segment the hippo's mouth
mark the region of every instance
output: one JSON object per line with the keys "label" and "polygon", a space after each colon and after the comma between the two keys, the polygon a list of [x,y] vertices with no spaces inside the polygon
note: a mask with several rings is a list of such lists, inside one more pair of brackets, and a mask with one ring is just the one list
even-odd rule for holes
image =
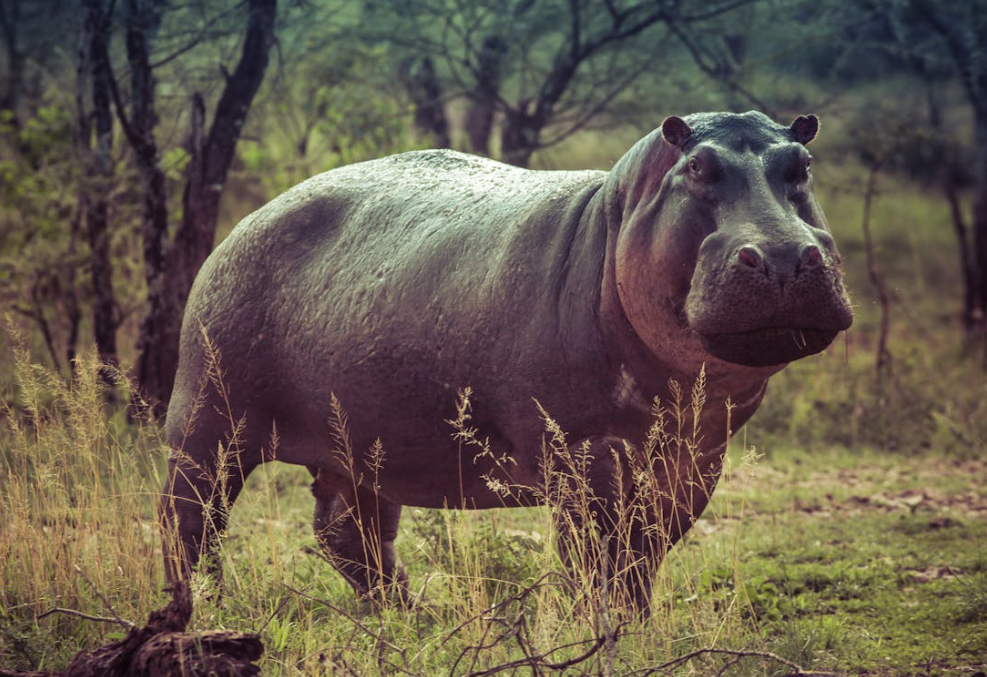
{"label": "hippo's mouth", "polygon": [[771,327],[751,331],[708,334],[699,334],[705,350],[714,356],[725,361],[751,367],[763,367],[785,364],[822,351],[831,344],[839,332],[831,330],[783,327]]}

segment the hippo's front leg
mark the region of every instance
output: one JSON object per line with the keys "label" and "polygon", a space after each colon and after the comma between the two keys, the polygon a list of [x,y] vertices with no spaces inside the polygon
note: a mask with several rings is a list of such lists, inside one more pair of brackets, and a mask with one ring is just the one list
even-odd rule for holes
{"label": "hippo's front leg", "polygon": [[666,553],[693,525],[707,505],[719,474],[722,459],[721,450],[704,456],[685,449],[665,457],[648,459],[636,448],[617,437],[600,436],[570,446],[564,459],[554,461],[552,491],[562,559],[592,595],[606,591],[611,604],[649,614],[652,583],[657,568]]}
{"label": "hippo's front leg", "polygon": [[556,454],[551,467],[551,504],[559,534],[559,545],[561,558],[588,595],[607,594],[609,604],[648,613],[653,574],[664,552],[664,545],[657,536],[657,530],[649,527],[639,506],[635,505],[636,492],[627,454],[630,449],[621,438],[601,436],[570,445],[564,454]]}
{"label": "hippo's front leg", "polygon": [[315,535],[327,559],[347,580],[360,597],[381,589],[394,590],[401,599],[406,598],[407,576],[397,559],[394,543],[397,534],[402,506],[383,499],[368,488],[354,486],[353,480],[331,472],[312,469],[315,476],[312,488],[316,503],[314,522]]}

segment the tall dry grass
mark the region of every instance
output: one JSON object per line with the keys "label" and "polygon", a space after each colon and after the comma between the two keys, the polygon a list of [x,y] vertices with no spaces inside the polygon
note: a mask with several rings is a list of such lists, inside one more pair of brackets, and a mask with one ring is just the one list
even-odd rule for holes
{"label": "tall dry grass", "polygon": [[[42,637],[70,637],[81,646],[102,640],[106,626],[62,614],[35,621],[40,614],[56,606],[99,615],[140,619],[160,604],[160,542],[152,503],[162,480],[158,470],[162,444],[156,426],[127,421],[124,412],[110,410],[105,400],[104,370],[91,355],[78,358],[72,384],[50,370],[31,362],[23,345],[13,350],[16,391],[5,399],[0,437],[0,579],[0,645],[3,659],[40,666],[64,657],[59,642],[44,641]],[[126,393],[129,384],[115,371],[117,389]]]}
{"label": "tall dry grass", "polygon": [[[264,674],[290,674],[575,674],[624,675],[679,659],[699,649],[763,651],[773,647],[760,636],[738,565],[741,547],[735,538],[708,544],[694,533],[675,549],[665,565],[646,574],[656,577],[650,619],[626,613],[626,601],[601,584],[602,534],[591,525],[595,498],[583,479],[588,450],[565,445],[565,434],[545,412],[544,466],[550,478],[540,490],[549,507],[497,511],[407,510],[398,544],[409,571],[409,597],[384,604],[355,599],[347,584],[320,559],[309,522],[312,508],[307,471],[272,462],[255,471],[232,513],[227,535],[216,553],[225,571],[221,592],[209,576],[194,577],[195,611],[192,628],[261,631],[265,643]],[[40,617],[55,606],[102,618],[117,617],[139,623],[165,600],[156,514],[166,452],[157,425],[126,419],[124,412],[106,404],[100,366],[89,356],[78,360],[73,384],[29,361],[25,350],[15,351],[16,390],[8,395],[0,441],[0,665],[30,669],[63,667],[73,652],[105,642],[121,630],[116,624],[63,613]],[[665,456],[694,448],[699,431],[677,427],[676,416],[704,404],[701,383],[672,403],[656,403],[655,426],[634,457],[630,481],[648,492],[648,468],[660,468]],[[773,674],[785,664],[751,655],[700,653],[677,665],[675,674],[709,674],[740,660],[730,674]],[[333,424],[340,452],[354,459],[366,453],[370,469],[386,473],[387,449],[352,450],[342,407]],[[469,401],[464,397],[449,434],[477,453],[493,453],[469,425]],[[710,570],[735,575],[729,600],[708,598]],[[570,567],[561,562],[556,547],[562,529],[569,540]],[[627,505],[620,519],[628,524],[639,518],[643,505]],[[630,447],[611,450],[629,459]]]}

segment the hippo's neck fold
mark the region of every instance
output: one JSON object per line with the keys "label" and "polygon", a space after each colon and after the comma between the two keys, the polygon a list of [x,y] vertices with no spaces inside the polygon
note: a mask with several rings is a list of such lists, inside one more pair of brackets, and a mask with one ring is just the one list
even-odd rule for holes
{"label": "hippo's neck fold", "polygon": [[[642,402],[651,403],[656,396],[667,403],[673,396],[668,383],[676,380],[687,392],[702,369],[705,373],[708,414],[703,417],[709,433],[722,442],[726,437],[728,427],[735,430],[746,422],[758,407],[764,395],[768,377],[778,369],[752,369],[726,363],[707,355],[693,354],[690,348],[695,340],[687,326],[678,327],[673,308],[667,308],[666,342],[663,352],[654,350],[638,335],[626,314],[620,298],[616,273],[617,241],[621,230],[634,215],[644,213],[657,220],[663,201],[663,179],[678,158],[678,150],[664,143],[657,134],[644,138],[617,163],[584,211],[583,220],[593,225],[582,227],[583,232],[605,233],[604,258],[598,286],[596,311],[602,361],[616,382],[616,399],[650,419],[650,411],[642,411]],[[728,400],[732,408],[729,419],[724,405]],[[655,290],[654,303],[662,297],[661,290]],[[626,390],[632,381],[636,391],[631,393]]]}

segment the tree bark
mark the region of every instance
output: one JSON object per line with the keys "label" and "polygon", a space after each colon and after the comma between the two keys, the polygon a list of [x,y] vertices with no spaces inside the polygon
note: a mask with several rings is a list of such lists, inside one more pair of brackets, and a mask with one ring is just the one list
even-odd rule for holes
{"label": "tree bark", "polygon": [[168,212],[166,178],[160,166],[154,128],[156,122],[155,93],[147,36],[157,20],[156,13],[150,0],[127,0],[126,50],[131,81],[132,101],[129,129],[137,167],[143,186],[141,231],[144,261],[145,278],[149,286],[162,274],[168,226]]}
{"label": "tree bark", "polygon": [[963,308],[961,312],[961,320],[965,335],[968,340],[976,334],[978,309],[978,286],[979,282],[974,253],[970,243],[970,229],[967,224],[960,195],[960,180],[953,165],[957,160],[951,156],[942,118],[942,112],[939,100],[941,93],[935,89],[935,75],[929,71],[926,60],[919,58],[911,58],[910,63],[926,84],[926,103],[929,120],[929,126],[933,133],[937,150],[936,161],[939,166],[939,183],[950,209],[951,219],[956,236],[963,291]]}
{"label": "tree bark", "polygon": [[970,337],[976,329],[978,312],[977,293],[978,278],[974,263],[968,235],[968,228],[963,215],[963,210],[955,180],[950,176],[946,176],[942,181],[942,187],[950,208],[951,218],[957,239],[958,252],[963,288],[963,308],[961,318],[965,334]]}
{"label": "tree bark", "polygon": [[[77,189],[77,206],[70,225],[70,238],[68,248],[68,259],[64,274],[66,291],[66,316],[68,323],[66,346],[66,355],[70,378],[74,378],[74,363],[77,353],[78,336],[82,315],[76,291],[77,267],[76,255],[79,240],[89,208],[87,190],[81,179]],[[80,166],[87,167],[89,160],[92,126],[86,103],[92,57],[85,10],[77,46],[76,69],[75,114],[74,140]]]}
{"label": "tree bark", "polygon": [[78,240],[85,208],[85,197],[80,190],[79,203],[70,225],[70,238],[67,250],[68,259],[63,270],[65,288],[64,297],[66,322],[67,326],[65,351],[69,375],[70,379],[74,378],[74,364],[77,352],[79,329],[82,317],[76,289],[76,259]]}
{"label": "tree bark", "polygon": [[977,178],[973,225],[974,267],[977,294],[975,299],[976,305],[974,320],[976,330],[987,334],[987,272],[987,100],[975,108],[977,116],[975,140],[977,164]]}
{"label": "tree bark", "polygon": [[[222,91],[208,135],[201,144],[194,143],[183,199],[183,217],[174,241],[165,255],[161,272],[148,283],[148,311],[142,323],[139,341],[138,376],[145,399],[153,406],[157,403],[166,404],[171,394],[177,361],[182,314],[194,278],[212,249],[216,230],[220,197],[248,111],[264,77],[274,36],[277,0],[249,0],[247,27],[240,60]],[[196,106],[201,112],[201,98],[196,97]]]}
{"label": "tree bark", "polygon": [[[94,296],[93,307],[93,331],[99,359],[104,364],[113,365],[117,364],[116,329],[116,304],[113,287],[110,253],[109,207],[107,195],[113,175],[112,147],[113,143],[113,115],[110,105],[110,81],[109,64],[106,58],[109,22],[102,9],[100,0],[83,0],[83,29],[88,39],[91,66],[93,119],[96,137],[95,149],[91,153],[91,174],[94,180],[92,191],[96,197],[86,200],[86,229],[90,250],[90,270]],[[109,382],[109,375],[104,373],[104,379]]]}

